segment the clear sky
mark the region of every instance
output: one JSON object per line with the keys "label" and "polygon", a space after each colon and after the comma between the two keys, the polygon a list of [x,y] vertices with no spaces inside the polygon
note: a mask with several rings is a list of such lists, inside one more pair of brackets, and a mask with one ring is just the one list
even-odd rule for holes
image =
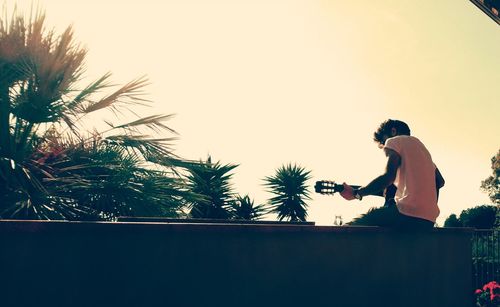
{"label": "clear sky", "polygon": [[[205,159],[208,154],[222,163],[240,164],[234,175],[234,187],[239,194],[248,194],[259,204],[271,197],[262,186],[263,179],[285,163],[297,163],[312,172],[311,189],[315,180],[328,179],[364,185],[384,170],[385,156],[372,140],[372,133],[382,121],[391,118],[407,121],[414,134],[426,144],[446,180],[440,199],[441,215],[437,221],[442,225],[448,215],[476,205],[489,203],[487,196],[479,190],[480,182],[491,174],[490,159],[500,147],[500,27],[468,0],[382,0],[376,1],[300,0],[112,0],[40,0],[39,4],[47,12],[47,24],[59,31],[73,23],[77,40],[89,49],[86,75],[90,81],[111,70],[115,82],[124,83],[146,74],[152,83],[148,89],[154,107],[142,114],[177,113],[169,125],[180,133],[176,153],[188,159]],[[332,225],[335,215],[342,215],[345,222],[383,202],[380,198],[368,197],[361,202],[346,202],[338,196],[311,195],[309,219],[320,225]],[[16,2],[21,10],[29,9],[31,1],[9,1],[5,2],[10,9]]]}

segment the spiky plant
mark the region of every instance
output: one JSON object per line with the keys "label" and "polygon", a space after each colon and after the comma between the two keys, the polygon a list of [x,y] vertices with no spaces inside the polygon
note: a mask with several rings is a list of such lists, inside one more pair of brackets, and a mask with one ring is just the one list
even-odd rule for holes
{"label": "spiky plant", "polygon": [[395,223],[397,216],[398,212],[396,206],[392,205],[393,206],[389,206],[375,207],[371,208],[365,213],[353,219],[348,225],[365,226],[396,227]]}
{"label": "spiky plant", "polygon": [[238,195],[232,203],[232,209],[235,219],[248,220],[258,220],[262,218],[267,212],[265,205],[255,205],[253,200],[247,195],[243,196]]}
{"label": "spiky plant", "polygon": [[105,95],[99,93],[111,87],[109,73],[80,89],[86,51],[74,42],[72,30],[70,26],[59,36],[45,28],[43,13],[38,12],[28,20],[15,12],[10,20],[0,16],[0,200],[0,218],[59,219],[112,219],[118,215],[175,215],[184,198],[189,198],[191,194],[182,188],[182,182],[175,168],[186,166],[186,162],[172,154],[170,146],[172,138],[156,139],[143,134],[141,127],[172,132],[163,122],[171,115],[155,115],[116,125],[108,122],[108,130],[89,133],[85,126],[85,120],[89,114],[106,109],[119,112],[128,106],[149,103],[144,98],[143,87],[148,84],[146,78],[139,78]]}
{"label": "spiky plant", "polygon": [[202,161],[198,164],[194,164],[188,168],[187,183],[190,192],[203,196],[203,198],[189,202],[188,206],[190,211],[189,215],[193,218],[222,219],[229,219],[233,217],[231,206],[233,200],[235,196],[232,186],[230,182],[233,174],[229,173],[239,165],[230,164],[222,165],[220,162],[212,163],[210,155],[206,161]]}
{"label": "spiky plant", "polygon": [[305,168],[295,165],[289,164],[278,168],[275,175],[264,178],[264,185],[267,189],[267,191],[275,195],[275,196],[269,199],[270,212],[277,213],[279,221],[286,219],[290,221],[306,221],[307,215],[307,205],[306,201],[311,199],[307,184],[307,181],[311,178],[310,171],[306,171]]}

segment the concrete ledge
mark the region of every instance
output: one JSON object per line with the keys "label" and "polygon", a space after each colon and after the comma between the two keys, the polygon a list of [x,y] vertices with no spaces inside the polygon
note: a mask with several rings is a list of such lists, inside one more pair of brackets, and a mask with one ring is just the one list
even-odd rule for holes
{"label": "concrete ledge", "polygon": [[298,225],[266,225],[158,223],[138,223],[7,221],[0,221],[0,246],[1,298],[2,306],[361,306],[472,306],[471,241],[472,230],[468,229],[438,229],[423,233],[402,233],[375,227],[341,227]]}
{"label": "concrete ledge", "polygon": [[165,223],[199,224],[234,224],[257,225],[303,225],[314,226],[316,222],[308,222],[276,221],[256,220],[218,219],[209,219],[195,218],[197,219],[189,218],[191,219],[156,217],[118,217],[118,222],[123,222],[148,223],[152,222]]}
{"label": "concrete ledge", "polygon": [[[18,232],[39,233],[43,232],[78,231],[123,231],[127,232],[144,231],[164,232],[179,231],[230,231],[273,232],[300,232],[329,233],[368,233],[372,232],[381,233],[402,233],[392,229],[373,226],[315,226],[314,222],[310,223],[290,223],[286,222],[258,223],[233,222],[229,223],[221,223],[205,222],[198,220],[194,223],[190,223],[188,220],[180,222],[176,220],[170,221],[157,221],[145,222],[141,221],[113,222],[42,221],[36,220],[0,220],[0,233]],[[424,233],[449,234],[465,234],[472,235],[474,229],[461,227],[459,228],[435,228],[430,231],[424,231]]]}

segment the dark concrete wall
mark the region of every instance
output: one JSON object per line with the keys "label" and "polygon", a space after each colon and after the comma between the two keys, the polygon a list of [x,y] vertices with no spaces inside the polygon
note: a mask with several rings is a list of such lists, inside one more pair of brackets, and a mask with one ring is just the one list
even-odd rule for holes
{"label": "dark concrete wall", "polygon": [[35,222],[0,221],[0,306],[273,306],[440,306],[472,306],[470,231],[462,229],[439,229],[426,233],[399,233],[378,228],[301,226],[172,224]]}

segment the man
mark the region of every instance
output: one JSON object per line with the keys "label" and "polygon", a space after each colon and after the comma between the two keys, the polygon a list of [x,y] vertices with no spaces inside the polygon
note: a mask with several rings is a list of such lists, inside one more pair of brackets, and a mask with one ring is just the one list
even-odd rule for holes
{"label": "man", "polygon": [[385,172],[373,180],[367,185],[356,190],[344,183],[344,191],[340,194],[347,200],[360,199],[364,196],[378,194],[393,183],[397,188],[395,199],[396,206],[391,212],[390,225],[377,225],[384,226],[413,229],[432,229],[439,214],[438,199],[439,189],[444,186],[444,179],[433,162],[430,153],[419,139],[410,135],[410,130],[407,124],[401,121],[389,119],[381,124],[374,134],[374,139],[384,151],[387,157],[387,163]]}

